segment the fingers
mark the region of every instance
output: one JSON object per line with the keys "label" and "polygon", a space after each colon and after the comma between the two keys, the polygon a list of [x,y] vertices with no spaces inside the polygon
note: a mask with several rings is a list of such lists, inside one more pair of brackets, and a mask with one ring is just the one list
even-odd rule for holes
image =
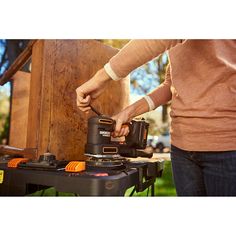
{"label": "fingers", "polygon": [[84,112],[88,113],[91,109],[91,107],[80,107],[79,109]]}
{"label": "fingers", "polygon": [[129,127],[127,125],[123,125],[121,128],[120,133],[119,131],[118,137],[127,136],[129,132]]}
{"label": "fingers", "polygon": [[81,88],[77,88],[76,90],[77,96],[77,105],[80,110],[86,112],[91,109],[89,106],[89,105],[91,101],[91,96],[89,95],[86,96],[80,89]]}
{"label": "fingers", "polygon": [[124,110],[112,117],[112,119],[116,121],[116,124],[115,129],[113,135],[115,137],[127,136],[129,132],[129,126],[127,125],[123,125],[128,122],[129,122],[129,116],[126,110]]}
{"label": "fingers", "polygon": [[116,124],[115,129],[113,133],[114,138],[115,137],[119,137],[126,136],[129,134],[129,126],[127,125],[123,125],[124,122],[122,121],[123,120],[115,117],[112,118],[115,120],[116,120]]}
{"label": "fingers", "polygon": [[113,133],[113,137],[120,137],[127,136],[129,133],[129,127],[127,126],[123,127],[123,125],[120,130],[121,131],[115,132]]}
{"label": "fingers", "polygon": [[84,107],[89,106],[89,105],[91,101],[91,97],[92,96],[88,95],[83,99],[80,98],[80,96],[77,100],[77,106],[80,107]]}
{"label": "fingers", "polygon": [[124,131],[123,136],[127,136],[129,133],[129,126],[127,124],[124,129]]}
{"label": "fingers", "polygon": [[91,102],[91,98],[93,100],[97,98],[104,90],[108,83],[107,83],[110,79],[110,78],[103,68],[102,68],[89,80],[76,89],[77,98],[76,100],[78,108],[83,111],[87,111],[87,109],[83,109],[83,108],[87,108]]}
{"label": "fingers", "polygon": [[122,124],[122,120],[118,118],[116,121],[116,124],[114,133],[115,137],[122,136],[121,134],[120,136]]}

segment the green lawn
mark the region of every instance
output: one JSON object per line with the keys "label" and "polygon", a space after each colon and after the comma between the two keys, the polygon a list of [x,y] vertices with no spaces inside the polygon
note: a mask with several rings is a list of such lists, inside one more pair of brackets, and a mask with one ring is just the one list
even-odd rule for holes
{"label": "green lawn", "polygon": [[[157,179],[155,183],[155,196],[176,196],[176,192],[174,184],[172,178],[171,162],[169,161],[165,161],[165,166],[162,177]],[[133,196],[147,196],[147,190],[143,191],[145,192],[135,193],[134,194]],[[125,196],[129,196],[133,188],[129,189],[128,189],[125,195]],[[151,194],[149,190],[149,195]]]}
{"label": "green lawn", "polygon": [[[162,177],[157,179],[155,183],[155,192],[156,196],[176,196],[176,191],[173,182],[172,178],[171,163],[170,161],[165,161],[165,166]],[[55,188],[52,187],[44,190],[38,191],[32,194],[29,195],[31,196],[76,196],[72,193],[68,193],[56,192]],[[135,193],[134,194],[133,196],[147,196],[147,190],[143,191],[145,192]],[[133,189],[133,187],[129,189],[126,192],[125,196],[129,196]],[[149,195],[151,194],[149,190]]]}

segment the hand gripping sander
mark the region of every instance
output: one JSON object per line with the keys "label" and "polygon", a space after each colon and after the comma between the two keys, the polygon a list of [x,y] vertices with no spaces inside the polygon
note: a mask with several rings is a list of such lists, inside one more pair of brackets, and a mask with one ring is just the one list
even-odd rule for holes
{"label": "hand gripping sander", "polygon": [[113,140],[112,135],[115,129],[116,121],[109,117],[101,115],[91,117],[88,119],[88,127],[87,142],[85,146],[85,155],[96,158],[113,158],[122,156],[123,157],[152,157],[152,153],[147,153],[142,150],[146,148],[147,142],[148,129],[149,125],[144,119],[138,120],[133,120],[128,124],[129,128],[129,134],[125,138],[125,142],[115,141]]}

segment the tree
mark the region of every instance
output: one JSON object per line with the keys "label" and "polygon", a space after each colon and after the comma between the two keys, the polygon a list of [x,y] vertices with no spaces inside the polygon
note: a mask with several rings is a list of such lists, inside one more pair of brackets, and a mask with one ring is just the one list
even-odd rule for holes
{"label": "tree", "polygon": [[166,67],[168,64],[168,58],[166,54],[162,54],[157,58],[153,60],[138,68],[131,73],[131,92],[140,95],[146,94],[150,92],[156,88],[161,83],[165,80]]}

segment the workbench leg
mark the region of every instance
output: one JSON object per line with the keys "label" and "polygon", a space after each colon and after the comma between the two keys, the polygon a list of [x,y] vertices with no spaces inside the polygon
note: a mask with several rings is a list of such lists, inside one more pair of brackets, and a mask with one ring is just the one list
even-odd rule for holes
{"label": "workbench leg", "polygon": [[154,182],[151,186],[151,196],[155,196],[155,189]]}

